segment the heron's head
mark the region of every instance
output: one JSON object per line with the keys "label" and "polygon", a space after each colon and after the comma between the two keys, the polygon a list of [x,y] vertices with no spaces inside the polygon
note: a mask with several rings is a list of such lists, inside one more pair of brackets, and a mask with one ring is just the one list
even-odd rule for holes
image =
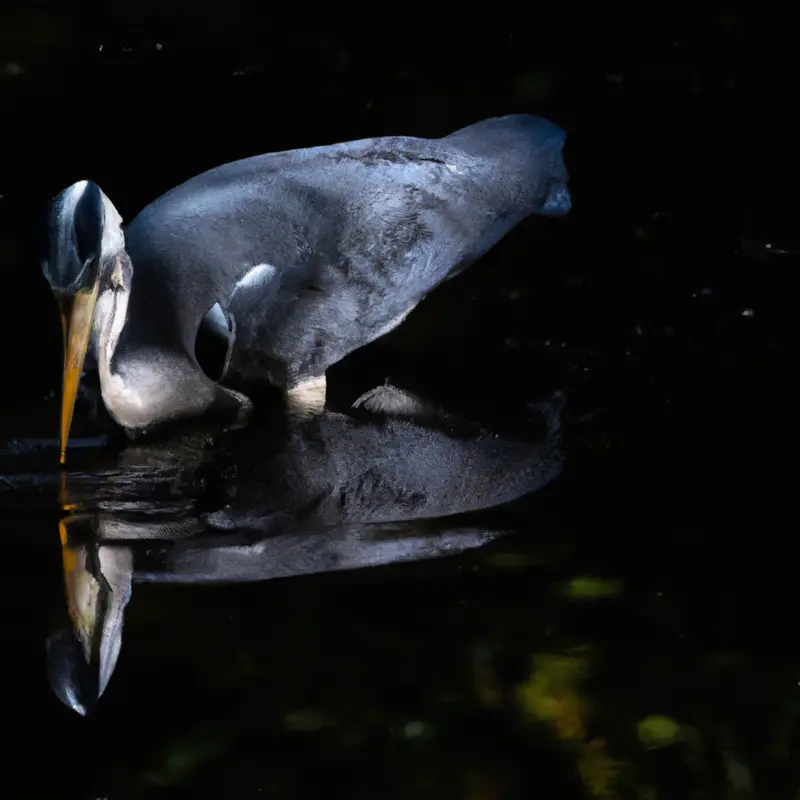
{"label": "heron's head", "polygon": [[64,373],[62,393],[61,434],[61,459],[63,463],[80,378],[93,328],[98,295],[106,289],[122,294],[129,292],[132,275],[132,264],[126,253],[121,217],[110,201],[96,184],[89,181],[79,181],[61,192],[52,203],[49,227],[49,254],[43,265],[43,272],[59,304],[64,338]]}

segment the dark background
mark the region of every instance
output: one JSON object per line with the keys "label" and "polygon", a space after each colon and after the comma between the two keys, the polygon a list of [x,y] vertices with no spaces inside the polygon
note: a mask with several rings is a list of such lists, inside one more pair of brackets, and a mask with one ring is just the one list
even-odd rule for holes
{"label": "dark background", "polygon": [[[43,216],[51,196],[81,177],[96,180],[127,220],[161,192],[204,169],[252,154],[387,134],[436,137],[487,116],[516,112],[542,113],[567,128],[573,211],[565,221],[528,221],[467,273],[432,296],[392,335],[348,359],[331,376],[332,393],[346,403],[385,378],[499,425],[544,390],[559,385],[570,399],[571,471],[549,501],[550,536],[575,537],[594,568],[642,581],[651,590],[679,587],[673,611],[687,637],[749,652],[757,645],[787,671],[795,652],[793,518],[787,511],[793,460],[794,362],[788,339],[795,298],[788,279],[796,270],[800,119],[796,112],[796,50],[789,21],[760,12],[644,5],[621,9],[523,6],[328,6],[163,2],[43,5],[0,10],[0,406],[2,438],[56,434],[61,351],[58,317],[41,272]],[[163,684],[153,670],[161,640],[146,655],[125,655],[98,717],[82,721],[47,694],[41,650],[44,609],[60,592],[57,548],[45,551],[51,508],[5,515],[3,684],[9,695],[9,756],[25,755],[34,771],[24,797],[45,785],[69,796],[119,790],[160,745],[148,726],[170,732],[209,693],[168,671]],[[502,589],[492,573],[478,589],[453,568],[407,574],[437,636],[452,622],[448,596],[485,591],[485,627],[533,602],[527,584]],[[327,643],[352,614],[371,631],[358,609],[374,604],[392,619],[404,595],[357,578],[337,614],[324,600],[332,584],[275,589],[268,602],[292,608]],[[311,635],[283,654],[281,681],[319,657]],[[794,772],[762,767],[762,796],[790,797]],[[279,737],[298,773],[283,773],[288,798],[303,787],[301,755]],[[440,758],[463,762],[489,747],[468,738]],[[235,791],[237,771],[231,765],[214,773],[222,791]],[[516,767],[534,757],[511,743],[501,757]],[[343,791],[329,752],[331,772],[316,797]],[[285,643],[290,624],[273,620],[269,635]],[[375,754],[360,750],[348,769],[361,771]],[[364,681],[381,697],[380,662]],[[388,798],[380,769],[370,790]],[[406,646],[431,649],[421,633]],[[672,695],[689,692],[676,676]],[[224,612],[207,599],[211,619]],[[431,674],[447,659],[431,656]],[[420,788],[397,797],[428,796]]]}

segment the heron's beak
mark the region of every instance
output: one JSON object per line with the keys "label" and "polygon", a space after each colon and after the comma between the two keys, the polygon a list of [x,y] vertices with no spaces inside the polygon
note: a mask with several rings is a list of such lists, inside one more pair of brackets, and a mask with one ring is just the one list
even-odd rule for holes
{"label": "heron's beak", "polygon": [[65,464],[67,444],[73,416],[78,387],[86,356],[99,289],[99,280],[89,290],[79,291],[72,296],[59,299],[64,343],[64,364],[62,396],[60,440],[60,463]]}

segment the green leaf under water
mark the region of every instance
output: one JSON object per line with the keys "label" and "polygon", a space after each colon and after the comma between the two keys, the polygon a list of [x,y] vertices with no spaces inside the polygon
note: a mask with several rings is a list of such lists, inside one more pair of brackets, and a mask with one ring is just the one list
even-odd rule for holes
{"label": "green leaf under water", "polygon": [[664,715],[649,715],[638,722],[637,730],[638,736],[641,742],[648,747],[653,748],[666,747],[676,742],[680,732],[680,725],[673,719]]}
{"label": "green leaf under water", "polygon": [[592,599],[608,597],[619,594],[624,589],[624,584],[623,580],[608,579],[589,576],[582,576],[571,579],[564,588],[564,592],[570,599]]}

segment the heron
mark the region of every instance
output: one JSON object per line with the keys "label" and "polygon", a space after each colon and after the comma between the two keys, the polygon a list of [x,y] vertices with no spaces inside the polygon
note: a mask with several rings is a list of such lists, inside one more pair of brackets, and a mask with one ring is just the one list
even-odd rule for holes
{"label": "heron", "polygon": [[[516,114],[482,120],[438,139],[389,136],[266,154],[224,164],[192,178],[151,202],[123,230],[122,217],[104,191],[91,180],[76,181],[53,200],[49,220],[49,252],[42,268],[60,307],[64,344],[59,460],[64,463],[79,384],[86,370],[97,370],[103,403],[114,421],[131,433],[181,419],[219,420],[229,427],[247,425],[254,403],[240,388],[259,382],[282,388],[289,413],[302,419],[321,412],[326,402],[326,370],[348,354],[395,329],[428,293],[472,264],[530,214],[556,218],[571,211],[569,178],[563,155],[566,133],[559,125],[536,115]],[[219,344],[223,355],[217,375],[203,369],[196,353],[200,336]]]}

